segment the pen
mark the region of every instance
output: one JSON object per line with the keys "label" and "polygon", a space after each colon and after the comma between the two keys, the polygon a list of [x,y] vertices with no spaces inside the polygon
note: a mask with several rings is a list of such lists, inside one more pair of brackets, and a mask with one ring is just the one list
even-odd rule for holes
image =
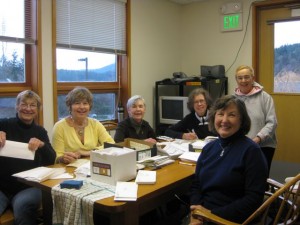
{"label": "pen", "polygon": [[196,164],[190,163],[179,161],[179,164],[192,166],[196,166],[194,165]]}
{"label": "pen", "polygon": [[[193,128],[191,132],[195,134],[197,138],[198,139],[199,139],[194,129]],[[190,132],[190,131],[189,130],[189,132]]]}

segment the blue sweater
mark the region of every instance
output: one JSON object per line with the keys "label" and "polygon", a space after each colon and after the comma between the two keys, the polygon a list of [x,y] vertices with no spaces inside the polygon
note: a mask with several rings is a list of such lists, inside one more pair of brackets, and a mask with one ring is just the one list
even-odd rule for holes
{"label": "blue sweater", "polygon": [[195,180],[191,189],[191,196],[190,201],[191,205],[201,205],[211,210],[215,214],[231,221],[241,223],[247,218],[260,206],[263,201],[264,193],[266,185],[267,173],[267,165],[264,157],[258,145],[248,138],[238,133],[226,139],[220,138],[207,144],[204,148],[198,160],[195,175]]}

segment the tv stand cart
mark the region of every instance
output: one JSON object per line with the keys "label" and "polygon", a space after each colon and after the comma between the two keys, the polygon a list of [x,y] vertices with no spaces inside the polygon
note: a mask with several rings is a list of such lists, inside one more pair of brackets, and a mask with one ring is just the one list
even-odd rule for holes
{"label": "tv stand cart", "polygon": [[193,78],[177,79],[166,79],[159,81],[155,82],[155,125],[156,135],[160,136],[164,134],[165,130],[171,125],[167,124],[160,123],[159,118],[159,96],[188,96],[193,89],[201,87],[207,90],[214,101],[215,100],[223,95],[226,95],[228,92],[228,78],[226,77],[215,79],[209,78],[191,77]]}

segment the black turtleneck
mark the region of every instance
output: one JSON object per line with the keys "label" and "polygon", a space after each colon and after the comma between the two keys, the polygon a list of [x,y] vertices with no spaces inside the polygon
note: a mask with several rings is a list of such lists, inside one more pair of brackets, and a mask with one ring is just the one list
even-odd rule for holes
{"label": "black turtleneck", "polygon": [[208,116],[202,117],[196,116],[196,113],[193,111],[180,121],[177,123],[171,126],[166,130],[164,135],[168,136],[173,138],[182,139],[183,133],[187,133],[193,131],[196,133],[199,139],[203,139],[208,136],[215,136],[215,134],[209,131],[208,126],[208,121],[207,123]]}
{"label": "black turtleneck", "polygon": [[151,138],[156,139],[156,136],[154,131],[147,121],[143,120],[139,125],[135,122],[129,117],[124,120],[118,124],[114,138],[114,139],[116,143],[124,141],[125,138],[133,138],[142,140],[144,139]]}
{"label": "black turtleneck", "polygon": [[15,158],[5,157],[0,157],[0,190],[9,195],[13,195],[23,189],[29,187],[19,182],[15,178],[11,176],[12,174],[34,168],[40,166],[47,166],[53,164],[55,160],[56,154],[50,143],[48,135],[46,130],[42,127],[34,123],[28,124],[23,123],[16,115],[16,118],[2,119],[0,121],[0,131],[4,131],[6,134],[6,140],[28,143],[30,139],[34,137],[44,142],[45,143],[44,147],[40,148],[36,151],[34,160],[27,160]]}

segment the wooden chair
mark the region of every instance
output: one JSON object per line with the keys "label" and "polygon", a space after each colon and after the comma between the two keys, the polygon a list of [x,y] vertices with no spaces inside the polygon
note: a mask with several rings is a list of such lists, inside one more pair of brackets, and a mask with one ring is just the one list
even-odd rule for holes
{"label": "wooden chair", "polygon": [[0,225],[13,225],[14,223],[14,217],[13,213],[11,209],[7,209],[0,217]]}
{"label": "wooden chair", "polygon": [[[14,217],[13,212],[9,207],[0,217],[0,225],[14,225]],[[38,220],[41,220],[43,215],[41,214],[43,214],[42,210],[42,206],[38,211],[37,213],[38,215]]]}
{"label": "wooden chair", "polygon": [[118,124],[116,122],[110,121],[103,121],[101,122],[106,129],[107,131],[114,130],[115,130]]}
{"label": "wooden chair", "polygon": [[[300,185],[296,182],[299,182],[300,178],[300,174],[299,174],[285,184],[281,184],[270,179],[268,179],[268,182],[271,187],[271,191],[267,191],[266,194],[267,198],[261,206],[241,224],[245,225],[255,221],[255,224],[286,224],[288,225],[296,223],[298,221],[300,212]],[[197,209],[192,212],[193,218],[201,218],[205,221],[209,221],[216,224],[233,225],[239,224],[232,222],[211,213],[209,210],[205,209]]]}
{"label": "wooden chair", "polygon": [[117,127],[118,124],[116,122],[112,121],[103,121],[101,122],[106,129],[109,134],[113,137],[115,133],[115,131]]}

